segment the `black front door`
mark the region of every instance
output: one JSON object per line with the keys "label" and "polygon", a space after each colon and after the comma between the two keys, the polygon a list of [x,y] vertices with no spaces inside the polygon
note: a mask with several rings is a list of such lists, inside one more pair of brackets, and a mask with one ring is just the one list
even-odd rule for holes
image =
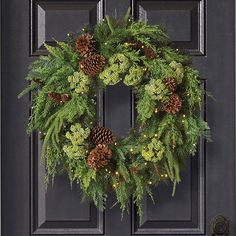
{"label": "black front door", "polygon": [[[2,236],[57,235],[87,235],[128,236],[133,234],[154,235],[212,235],[210,221],[216,216],[221,215],[227,218],[225,223],[220,217],[215,224],[215,231],[223,232],[229,220],[229,235],[235,236],[235,119],[235,81],[234,67],[235,57],[234,0],[121,0],[66,0],[2,0],[2,7],[2,232]],[[17,95],[26,85],[23,79],[27,72],[27,66],[40,55],[47,53],[43,45],[44,41],[53,45],[53,38],[64,40],[68,32],[73,31],[78,32],[86,25],[92,26],[103,19],[105,14],[122,17],[125,13],[129,5],[132,9],[132,15],[135,20],[141,19],[151,24],[161,24],[166,28],[177,49],[185,48],[192,56],[194,65],[200,71],[203,85],[214,94],[216,102],[210,99],[203,101],[204,113],[212,129],[213,142],[207,145],[201,141],[197,155],[188,159],[186,171],[182,173],[182,182],[178,185],[175,197],[171,198],[171,186],[161,184],[155,191],[155,206],[150,200],[144,200],[144,217],[140,222],[131,202],[130,214],[125,216],[121,222],[119,207],[110,208],[115,199],[112,193],[108,199],[106,212],[100,212],[89,202],[81,203],[79,186],[73,185],[71,189],[67,176],[59,176],[55,179],[55,183],[46,193],[44,182],[44,168],[40,156],[40,142],[36,133],[29,138],[25,131],[30,109],[30,98],[26,96],[21,100],[17,100]],[[132,125],[136,116],[133,110],[134,101],[131,90],[121,85],[107,89],[101,96],[99,108],[105,126],[112,129],[119,136],[124,136]]]}

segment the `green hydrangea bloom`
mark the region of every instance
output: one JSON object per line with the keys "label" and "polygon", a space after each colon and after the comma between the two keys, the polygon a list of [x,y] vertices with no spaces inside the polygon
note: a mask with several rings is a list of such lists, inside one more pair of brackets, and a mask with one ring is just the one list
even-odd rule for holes
{"label": "green hydrangea bloom", "polygon": [[102,72],[100,73],[99,78],[103,81],[105,85],[114,85],[121,81],[122,77],[122,74],[126,73],[128,70],[130,66],[130,62],[128,58],[124,55],[120,53],[116,54],[109,59],[108,64]]}
{"label": "green hydrangea bloom", "polygon": [[119,53],[116,54],[109,59],[109,64],[111,65],[115,64],[119,66],[119,73],[124,73],[128,70],[130,66],[130,62],[128,58],[123,54]]}
{"label": "green hydrangea bloom", "polygon": [[109,85],[114,85],[116,84],[122,79],[120,75],[119,74],[119,66],[116,64],[113,65],[105,67],[105,69],[101,72],[99,76],[100,78],[104,83],[104,84]]}
{"label": "green hydrangea bloom", "polygon": [[88,128],[84,129],[79,123],[75,123],[77,124],[71,126],[70,128],[70,132],[68,132],[66,133],[66,137],[70,142],[70,144],[66,145],[63,146],[63,149],[69,158],[74,158],[76,159],[85,157],[86,155],[85,140],[89,137],[90,133],[90,129]]}
{"label": "green hydrangea bloom", "polygon": [[151,142],[152,143],[149,143],[147,147],[143,147],[142,151],[142,155],[145,160],[147,161],[156,162],[160,161],[163,157],[164,156],[165,148],[161,141],[155,138],[153,138]]}
{"label": "green hydrangea bloom", "polygon": [[74,74],[70,76],[68,76],[68,81],[70,84],[70,88],[75,90],[76,93],[85,93],[89,91],[90,80],[88,76],[86,75],[81,71],[79,72],[74,72]]}
{"label": "green hydrangea bloom", "polygon": [[184,76],[184,69],[182,64],[180,63],[175,62],[177,61],[173,61],[169,64],[172,69],[174,69],[175,73],[174,77],[176,78],[178,84],[180,84],[181,83]]}
{"label": "green hydrangea bloom", "polygon": [[162,102],[166,102],[168,99],[169,92],[165,85],[161,80],[157,79],[153,79],[148,83],[150,84],[145,85],[145,89],[146,91],[150,96],[153,100],[161,101]]}
{"label": "green hydrangea bloom", "polygon": [[140,83],[142,80],[143,74],[144,76],[144,71],[142,67],[133,66],[129,68],[129,73],[125,76],[124,81],[124,83],[128,86],[134,86]]}

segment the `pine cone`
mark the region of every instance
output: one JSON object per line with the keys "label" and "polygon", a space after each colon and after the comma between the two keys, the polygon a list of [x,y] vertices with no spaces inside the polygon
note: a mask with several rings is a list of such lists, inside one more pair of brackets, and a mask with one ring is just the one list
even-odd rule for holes
{"label": "pine cone", "polygon": [[93,128],[90,135],[91,139],[92,142],[96,145],[100,144],[104,144],[106,145],[115,143],[116,140],[114,135],[113,135],[112,131],[106,128],[99,126],[97,126]]}
{"label": "pine cone", "polygon": [[155,54],[154,50],[150,47],[146,47],[142,50],[144,50],[144,53],[147,59],[151,60],[154,59],[155,55]]}
{"label": "pine cone", "polygon": [[104,167],[108,165],[112,156],[112,152],[109,148],[108,146],[102,144],[98,144],[94,149],[92,149],[88,156],[87,163],[90,167],[91,168],[95,170],[104,168]]}
{"label": "pine cone", "polygon": [[95,40],[94,40],[92,35],[88,34],[84,34],[80,36],[79,36],[77,40],[76,41],[76,48],[79,54],[84,57],[88,57],[92,55],[93,54],[95,50],[94,45],[95,47]]}
{"label": "pine cone", "polygon": [[133,41],[129,41],[127,42],[132,49],[139,50],[143,48],[144,48],[144,43],[140,42],[141,41],[137,41],[131,40]]}
{"label": "pine cone", "polygon": [[106,61],[104,57],[101,55],[95,54],[93,55],[88,57],[82,61],[80,63],[80,69],[87,75],[92,77],[96,75],[101,72],[104,66]]}
{"label": "pine cone", "polygon": [[70,98],[69,94],[63,94],[62,93],[61,98],[62,103],[64,103],[70,100]]}
{"label": "pine cone", "polygon": [[174,92],[175,91],[177,87],[177,83],[175,78],[173,77],[168,77],[170,78],[166,78],[164,82],[166,87],[170,92]]}
{"label": "pine cone", "polygon": [[62,94],[54,92],[48,92],[48,97],[55,103],[59,104],[63,104],[69,100],[70,98],[69,94]]}
{"label": "pine cone", "polygon": [[173,94],[170,98],[170,99],[166,105],[165,106],[164,110],[168,113],[176,114],[176,113],[180,111],[182,104],[181,98],[176,94]]}
{"label": "pine cone", "polygon": [[145,44],[139,41],[136,41],[132,40],[134,41],[129,41],[127,42],[130,47],[135,50],[141,50],[142,54],[143,52],[144,54],[147,58],[147,59],[151,60],[152,59],[155,57],[155,53],[153,49],[150,47],[146,47]]}

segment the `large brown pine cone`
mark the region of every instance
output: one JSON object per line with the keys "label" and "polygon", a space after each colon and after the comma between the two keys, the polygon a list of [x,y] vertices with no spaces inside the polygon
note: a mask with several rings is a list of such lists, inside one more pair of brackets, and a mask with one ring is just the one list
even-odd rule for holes
{"label": "large brown pine cone", "polygon": [[87,33],[78,37],[78,39],[76,41],[76,49],[81,56],[86,57],[90,56],[94,53],[95,49],[95,41],[92,35],[91,35]]}
{"label": "large brown pine cone", "polygon": [[93,128],[90,135],[91,139],[91,140],[95,145],[100,144],[104,144],[106,145],[115,143],[116,140],[114,135],[113,135],[112,131],[104,127],[98,126],[97,126]]}
{"label": "large brown pine cone", "polygon": [[92,77],[95,76],[102,71],[104,66],[105,66],[106,61],[104,57],[103,56],[98,54],[95,54],[86,58],[80,62],[80,69],[87,75]]}
{"label": "large brown pine cone", "polygon": [[181,98],[176,94],[173,94],[170,98],[170,99],[166,105],[165,104],[165,108],[164,108],[167,113],[170,113],[175,114],[180,111],[182,104]]}
{"label": "large brown pine cone", "polygon": [[90,167],[91,168],[95,170],[101,169],[108,165],[112,156],[112,152],[107,145],[99,144],[93,149],[92,149],[88,156],[87,163]]}
{"label": "large brown pine cone", "polygon": [[166,78],[164,81],[166,87],[170,92],[174,92],[175,91],[177,87],[177,83],[175,78],[173,77],[168,77],[170,78]]}

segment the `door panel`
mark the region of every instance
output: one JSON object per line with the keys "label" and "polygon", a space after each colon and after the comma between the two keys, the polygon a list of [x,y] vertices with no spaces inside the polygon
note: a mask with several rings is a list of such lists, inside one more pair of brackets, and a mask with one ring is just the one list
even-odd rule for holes
{"label": "door panel", "polygon": [[52,186],[50,185],[46,192],[44,178],[44,166],[40,157],[41,143],[37,134],[36,133],[32,135],[31,175],[31,231],[32,234],[81,234],[103,234],[104,226],[103,228],[104,215],[100,210],[99,212],[91,202],[81,202],[81,196],[79,186],[75,184],[71,186],[67,176],[64,175],[56,177]]}
{"label": "door panel", "polygon": [[[2,0],[2,59],[2,168],[2,236],[57,235],[87,235],[128,236],[133,234],[156,235],[211,235],[209,222],[216,215],[223,215],[230,220],[230,235],[235,235],[235,204],[234,189],[235,183],[234,152],[235,128],[234,86],[234,1],[212,0],[86,0],[18,0],[12,1]],[[160,24],[165,27],[177,50],[185,49],[192,57],[194,65],[201,73],[202,83],[208,90],[212,91],[218,102],[204,98],[202,115],[208,120],[212,129],[214,143],[207,144],[201,139],[195,157],[190,157],[187,162],[186,171],[182,173],[182,181],[177,187],[175,197],[171,198],[172,187],[170,183],[161,183],[154,191],[155,206],[148,197],[143,199],[144,216],[140,221],[132,201],[130,207],[130,214],[126,214],[121,222],[119,206],[111,208],[115,201],[115,197],[112,193],[108,195],[107,209],[104,213],[97,210],[91,202],[81,202],[81,193],[78,185],[74,184],[70,187],[70,183],[65,175],[56,177],[53,185],[46,191],[44,183],[44,166],[40,158],[41,143],[37,133],[28,138],[25,132],[30,111],[30,97],[25,97],[19,101],[16,96],[27,84],[22,80],[26,74],[29,63],[35,60],[37,56],[48,54],[43,45],[44,42],[55,46],[54,38],[58,40],[65,40],[68,32],[78,32],[87,24],[90,28],[102,20],[105,14],[119,17],[123,17],[129,5],[131,6],[133,19],[137,20],[141,19],[151,24]],[[119,137],[125,136],[135,121],[135,99],[131,90],[121,83],[100,92],[97,100],[99,123],[111,129]]]}
{"label": "door panel", "polygon": [[82,28],[88,26],[92,27],[98,22],[102,20],[104,13],[103,0],[80,1],[80,0],[65,1],[57,0],[59,1],[51,0],[31,0],[30,10],[31,14],[30,16],[31,32],[30,38],[31,44],[31,55],[41,55],[47,53],[43,44],[46,43],[51,45],[55,45],[54,39],[60,41],[65,40],[68,32],[73,32],[77,33],[81,31]]}
{"label": "door panel", "polygon": [[[143,204],[145,212],[141,223],[133,206],[134,214],[132,224],[133,234],[140,234],[203,234],[205,231],[205,190],[205,141],[199,143],[198,151],[195,156],[189,158],[187,162],[186,170],[183,174],[181,183],[177,188],[174,198],[171,195],[171,186],[162,183],[157,188],[154,195],[155,205],[149,200],[145,199]],[[205,15],[205,4],[204,0],[196,1],[144,1],[138,1],[134,0],[132,1],[134,19],[144,21],[150,24],[160,24],[165,28],[173,41],[176,50],[184,50],[193,56],[203,56],[204,52],[205,38],[204,39],[205,27],[204,17]],[[202,116],[206,116],[206,99],[203,99],[203,107]],[[205,88],[207,80],[202,80]]]}
{"label": "door panel", "polygon": [[[44,181],[44,166],[40,157],[41,143],[36,133],[32,136],[31,171],[31,205],[32,209],[31,216],[31,232],[34,234],[104,234],[104,229],[103,224],[104,214],[96,209],[96,207],[90,202],[81,202],[81,196],[79,186],[74,184],[70,188],[70,183],[66,175],[56,177],[53,186],[50,186],[46,192]],[[63,1],[41,0],[40,1],[32,0],[31,5],[31,56],[45,55],[47,52],[43,44],[46,42],[51,45],[56,45],[53,39],[65,41],[68,32],[72,32],[79,33],[83,27],[92,27],[103,19],[104,11],[104,5],[103,1]]]}
{"label": "door panel", "polygon": [[205,28],[206,24],[205,17],[205,0],[184,1],[178,0],[167,0],[163,1],[159,0],[153,0],[149,1],[143,0],[132,0],[132,4],[133,14],[135,19],[141,19],[150,24],[159,24],[165,28],[168,34],[173,42],[177,48],[181,49],[183,48],[187,51],[192,55],[205,55]]}

